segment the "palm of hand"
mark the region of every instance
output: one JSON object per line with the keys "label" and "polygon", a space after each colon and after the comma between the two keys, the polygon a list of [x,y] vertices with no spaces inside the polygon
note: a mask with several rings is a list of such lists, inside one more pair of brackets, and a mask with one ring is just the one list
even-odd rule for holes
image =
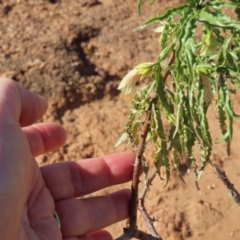
{"label": "palm of hand", "polygon": [[[0,90],[0,113],[4,111],[4,117],[0,119],[0,191],[1,195],[0,200],[0,230],[2,239],[58,240],[103,240],[113,239],[106,231],[98,230],[127,217],[128,202],[130,193],[127,189],[104,196],[92,198],[75,199],[77,198],[109,186],[125,182],[131,179],[132,170],[131,166],[134,160],[134,155],[130,153],[117,154],[93,159],[49,165],[39,169],[34,157],[55,149],[63,145],[66,139],[66,133],[59,125],[47,123],[32,124],[42,117],[47,108],[46,102],[39,97],[29,92],[13,81],[6,79],[1,79],[2,86]],[[61,232],[58,227],[54,215],[55,208],[60,218],[61,224]]]}
{"label": "palm of hand", "polygon": [[22,216],[21,226],[20,230],[19,235],[16,239],[27,239],[32,240],[53,239],[58,240],[62,239],[62,235],[59,228],[58,229],[57,223],[54,217],[55,204],[52,196],[45,184],[37,164],[36,164],[33,170],[37,177],[33,177],[36,179],[32,179],[31,183],[35,183],[31,187],[29,197],[26,204],[24,208],[24,212]]}

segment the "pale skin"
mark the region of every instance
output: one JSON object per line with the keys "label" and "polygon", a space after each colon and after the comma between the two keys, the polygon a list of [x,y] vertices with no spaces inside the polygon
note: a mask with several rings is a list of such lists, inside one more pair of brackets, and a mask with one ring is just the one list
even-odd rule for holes
{"label": "pale skin", "polygon": [[[61,147],[66,142],[66,132],[61,126],[51,123],[35,123],[43,116],[47,109],[47,104],[44,99],[30,92],[12,80],[0,78],[0,217],[0,227],[1,239],[22,240],[112,240],[111,234],[102,229],[109,225],[126,218],[128,210],[128,203],[130,196],[130,191],[126,189],[108,195],[95,198],[75,199],[109,186],[126,182],[132,178],[132,165],[135,157],[133,153],[120,153],[97,158],[54,164],[39,168],[34,158],[39,155],[43,154]],[[54,215],[55,208],[61,221],[61,230],[59,230]]]}

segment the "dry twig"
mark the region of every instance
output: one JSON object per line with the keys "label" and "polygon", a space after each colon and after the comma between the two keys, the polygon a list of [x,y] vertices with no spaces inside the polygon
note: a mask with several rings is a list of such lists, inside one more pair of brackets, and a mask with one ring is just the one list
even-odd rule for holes
{"label": "dry twig", "polygon": [[234,186],[229,180],[227,176],[223,170],[216,164],[215,163],[214,167],[216,171],[216,173],[217,175],[226,187],[232,198],[235,202],[237,204],[240,206],[240,195],[238,191],[234,188]]}

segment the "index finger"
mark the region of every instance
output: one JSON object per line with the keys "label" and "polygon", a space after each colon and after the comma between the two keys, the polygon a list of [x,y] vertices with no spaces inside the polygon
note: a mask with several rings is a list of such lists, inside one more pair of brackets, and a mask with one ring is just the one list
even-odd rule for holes
{"label": "index finger", "polygon": [[42,167],[41,170],[43,178],[55,201],[66,199],[79,197],[96,191],[106,187],[126,182],[131,180],[132,178],[133,165],[135,157],[135,153],[116,153],[118,154],[107,155],[107,156],[70,162],[60,163],[54,164],[47,166]]}
{"label": "index finger", "polygon": [[22,127],[31,125],[41,118],[46,111],[48,106],[47,102],[41,97],[29,91],[13,80],[5,78],[0,78],[1,85],[0,92],[0,109],[4,114],[1,115],[1,124],[4,124],[6,127],[6,124],[12,123],[13,120],[18,120]]}

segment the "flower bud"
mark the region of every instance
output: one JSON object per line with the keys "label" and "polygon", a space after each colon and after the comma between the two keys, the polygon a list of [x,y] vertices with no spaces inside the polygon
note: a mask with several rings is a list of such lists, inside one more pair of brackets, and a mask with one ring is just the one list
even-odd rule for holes
{"label": "flower bud", "polygon": [[120,83],[119,88],[118,86],[118,90],[119,90],[123,91],[126,95],[132,93],[135,85],[137,81],[142,77],[140,76],[142,75],[138,74],[137,69],[133,68],[135,69],[133,69],[125,75],[121,82]]}
{"label": "flower bud", "polygon": [[146,63],[142,63],[136,66],[135,65],[135,69],[137,69],[138,74],[142,75],[141,76],[141,80],[147,76],[151,74],[152,71],[152,67],[156,64],[153,62],[144,62]]}
{"label": "flower bud", "polygon": [[118,90],[119,90],[123,91],[126,95],[132,93],[136,84],[137,80],[141,80],[150,74],[151,74],[152,70],[152,66],[153,67],[155,63],[149,62],[145,62],[147,63],[142,63],[138,65],[124,76],[124,77],[120,83]]}

